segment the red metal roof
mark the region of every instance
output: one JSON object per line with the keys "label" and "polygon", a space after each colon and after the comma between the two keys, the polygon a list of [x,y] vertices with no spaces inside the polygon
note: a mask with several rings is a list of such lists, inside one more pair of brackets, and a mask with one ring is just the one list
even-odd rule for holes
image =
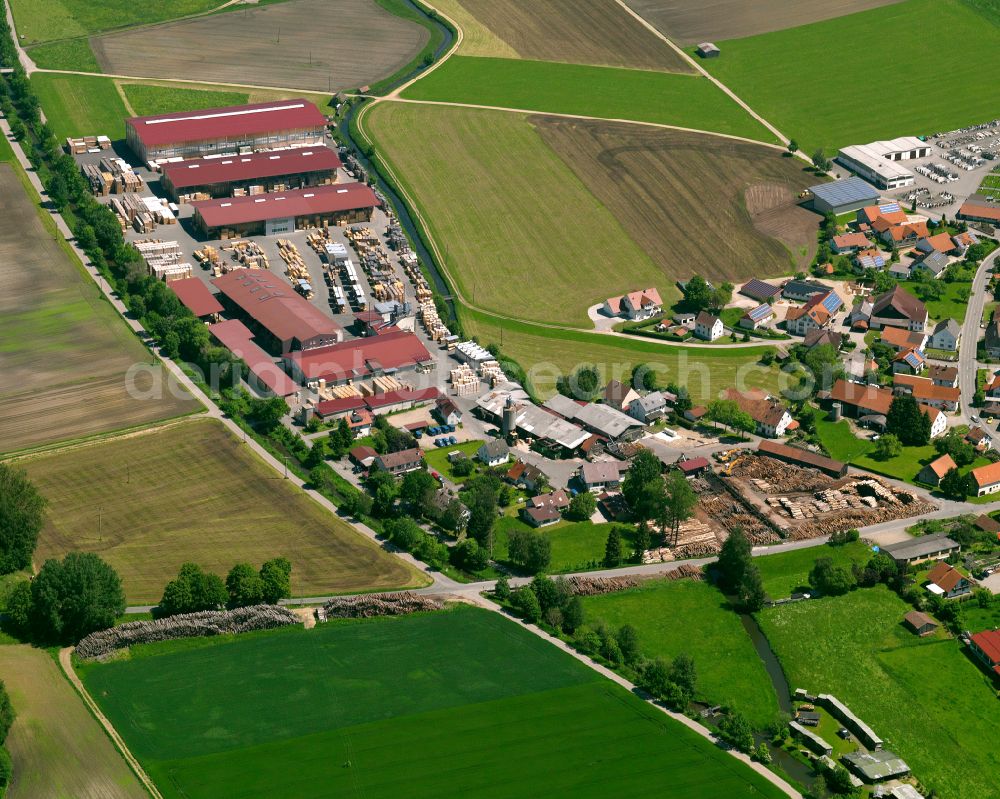
{"label": "red metal roof", "polygon": [[295,393],[298,389],[296,383],[289,378],[264,350],[252,341],[252,332],[238,320],[228,320],[209,326],[210,333],[232,352],[238,358],[244,361],[255,376],[277,396],[285,397]]}
{"label": "red metal roof", "polygon": [[324,313],[295,292],[289,285],[265,270],[237,269],[212,281],[217,288],[282,342],[296,340],[303,342],[313,338],[326,336],[337,339],[342,338],[342,328]]}
{"label": "red metal roof", "polygon": [[316,406],[316,412],[319,416],[324,417],[332,415],[337,415],[364,408],[366,407],[364,399],[359,396],[350,396],[352,397],[339,398],[318,402]]}
{"label": "red metal roof", "polygon": [[307,380],[316,380],[321,378],[333,383],[363,377],[375,371],[389,371],[429,361],[433,358],[420,340],[413,332],[399,330],[374,337],[364,338],[304,351],[291,353],[286,357],[297,364]]}
{"label": "red metal roof", "polygon": [[380,204],[372,189],[361,183],[325,185],[283,192],[199,201],[191,203],[195,211],[209,228],[263,221],[271,219],[336,213],[351,210],[376,207]]}
{"label": "red metal roof", "polygon": [[402,389],[366,397],[365,400],[368,407],[373,410],[407,402],[431,401],[438,398],[439,394],[438,389],[432,387],[423,389]]}
{"label": "red metal roof", "polygon": [[167,284],[175,293],[180,301],[196,316],[200,317],[223,311],[223,307],[201,279],[194,277],[171,281]]}
{"label": "red metal roof", "polygon": [[325,127],[326,120],[314,104],[303,98],[280,101],[132,118],[126,119],[126,124],[133,127],[141,141],[147,146],[152,146],[248,136],[271,132]]}
{"label": "red metal roof", "polygon": [[690,459],[678,462],[678,468],[686,473],[695,471],[709,467],[709,461],[703,457],[698,457],[696,458]]}
{"label": "red metal roof", "polygon": [[220,158],[202,158],[164,164],[161,171],[176,189],[273,177],[318,171],[331,171],[343,166],[336,152],[327,147],[319,145],[272,152],[264,152]]}
{"label": "red metal roof", "polygon": [[971,639],[976,645],[990,660],[993,665],[1000,665],[1000,631],[994,630],[988,630],[971,635]]}

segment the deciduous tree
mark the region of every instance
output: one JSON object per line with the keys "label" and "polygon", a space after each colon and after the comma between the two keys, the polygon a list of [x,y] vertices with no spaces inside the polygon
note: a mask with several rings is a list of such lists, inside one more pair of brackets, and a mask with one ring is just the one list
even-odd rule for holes
{"label": "deciduous tree", "polygon": [[30,481],[25,471],[0,462],[0,574],[7,574],[31,567],[32,557],[43,522],[43,512],[46,502]]}

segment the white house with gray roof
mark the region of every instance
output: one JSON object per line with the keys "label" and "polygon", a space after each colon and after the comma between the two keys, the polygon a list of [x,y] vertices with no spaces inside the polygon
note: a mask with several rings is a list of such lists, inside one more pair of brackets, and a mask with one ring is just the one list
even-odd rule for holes
{"label": "white house with gray roof", "polygon": [[957,351],[961,335],[961,329],[956,320],[949,318],[938,323],[934,329],[928,341],[928,346],[931,348],[949,351]]}

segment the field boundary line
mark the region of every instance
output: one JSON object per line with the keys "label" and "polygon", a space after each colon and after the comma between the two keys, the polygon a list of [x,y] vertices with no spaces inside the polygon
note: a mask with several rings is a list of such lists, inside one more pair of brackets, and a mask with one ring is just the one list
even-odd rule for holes
{"label": "field boundary line", "polygon": [[327,93],[309,89],[290,87],[208,81],[201,79],[166,78],[154,76],[139,76],[100,72],[90,72],[75,70],[35,68],[33,73],[60,74],[121,80],[138,83],[146,83],[151,81],[188,84],[195,84],[205,86],[217,86],[294,94],[326,95]]}
{"label": "field boundary line", "polygon": [[58,659],[63,673],[80,696],[90,711],[99,722],[120,753],[151,796],[155,799],[165,799],[139,762],[131,752],[116,729],[92,698],[73,668],[71,657],[74,647],[66,647],[59,650]]}
{"label": "field boundary line", "polygon": [[455,40],[452,47],[440,58],[436,60],[426,69],[415,76],[386,95],[374,98],[378,101],[398,97],[400,93],[418,81],[430,74],[447,61],[452,55],[456,54],[464,39],[464,33],[460,25],[445,13],[430,3],[423,0],[416,5],[423,5],[441,17],[453,27],[456,32]]}
{"label": "field boundary line", "polygon": [[118,79],[111,79],[116,91],[120,97],[127,112],[132,116],[138,116],[131,104],[123,88],[122,82]]}
{"label": "field boundary line", "polygon": [[[658,38],[669,46],[701,74],[712,82],[761,124],[774,134],[783,144],[788,145],[789,138],[757,112],[724,83],[712,75],[684,50],[677,45],[673,41],[631,8],[622,0],[615,0],[616,4]],[[811,164],[811,159],[801,156]]]}
{"label": "field boundary line", "polygon": [[[550,634],[539,627],[506,613],[501,606],[480,595],[468,596],[471,603],[500,614],[505,618],[515,623],[579,661],[608,680],[624,688],[634,695],[642,698],[646,704],[655,708],[713,744],[717,744],[718,740],[708,728],[685,715],[671,710],[656,702],[629,680],[578,651],[561,639]],[[782,778],[746,755],[733,749],[722,750],[750,768],[793,799],[802,799],[802,794]]]}

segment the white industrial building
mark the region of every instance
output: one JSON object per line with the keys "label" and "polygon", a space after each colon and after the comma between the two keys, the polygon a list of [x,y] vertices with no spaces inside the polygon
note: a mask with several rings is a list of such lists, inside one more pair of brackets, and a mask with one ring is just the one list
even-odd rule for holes
{"label": "white industrial building", "polygon": [[913,173],[901,166],[897,162],[922,158],[930,155],[931,149],[929,144],[915,137],[900,137],[895,139],[845,147],[839,151],[838,162],[851,171],[883,189],[895,189],[913,184],[915,179]]}

